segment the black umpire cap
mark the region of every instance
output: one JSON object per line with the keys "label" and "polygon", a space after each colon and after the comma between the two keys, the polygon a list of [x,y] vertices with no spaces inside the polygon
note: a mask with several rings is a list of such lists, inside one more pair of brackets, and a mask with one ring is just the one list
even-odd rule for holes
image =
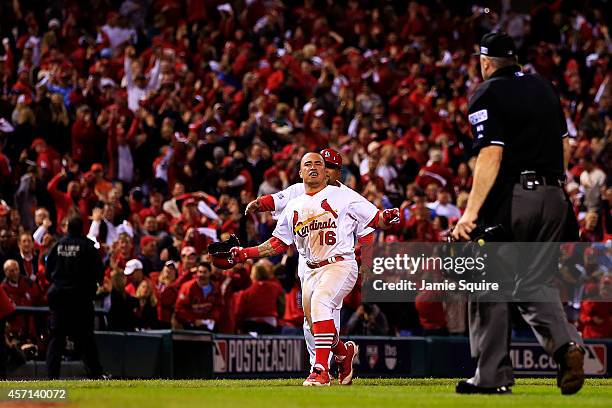
{"label": "black umpire cap", "polygon": [[514,41],[509,35],[504,32],[491,32],[484,35],[481,40],[479,52],[473,55],[482,55],[490,57],[512,58],[516,56],[516,49]]}

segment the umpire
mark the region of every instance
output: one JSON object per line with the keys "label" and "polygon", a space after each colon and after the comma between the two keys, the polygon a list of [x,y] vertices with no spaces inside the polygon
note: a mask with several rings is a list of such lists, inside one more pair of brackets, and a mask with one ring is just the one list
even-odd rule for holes
{"label": "umpire", "polygon": [[67,229],[67,235],[56,243],[49,253],[46,262],[46,275],[51,285],[48,292],[48,302],[51,313],[50,320],[50,336],[47,354],[48,378],[53,379],[59,378],[61,359],[65,346],[67,334],[72,337],[77,351],[82,353],[88,377],[93,378],[104,378],[94,337],[94,310],[93,301],[97,288],[97,284],[102,281],[104,268],[101,258],[92,241],[83,236],[83,221],[78,215],[69,219]]}
{"label": "umpire", "polygon": [[[474,138],[474,149],[477,154],[473,184],[465,212],[452,232],[452,238],[468,240],[476,225],[503,225],[506,236],[503,240],[515,242],[539,242],[526,246],[533,248],[531,253],[512,251],[500,255],[502,264],[513,266],[503,269],[503,280],[512,282],[512,302],[479,295],[470,298],[469,309],[470,342],[472,354],[478,361],[474,378],[457,383],[457,393],[509,393],[514,380],[509,351],[511,330],[510,309],[515,304],[526,322],[530,325],[542,347],[554,358],[558,365],[557,383],[564,395],[579,392],[584,382],[584,351],[578,331],[568,322],[557,292],[551,281],[558,268],[553,243],[568,239],[568,221],[574,221],[563,188],[563,178],[569,155],[569,147],[566,124],[558,96],[552,84],[537,75],[522,73],[517,61],[514,41],[504,32],[492,32],[482,38],[479,51],[481,71],[484,80],[469,103],[469,118]],[[521,244],[509,244],[517,248]]]}

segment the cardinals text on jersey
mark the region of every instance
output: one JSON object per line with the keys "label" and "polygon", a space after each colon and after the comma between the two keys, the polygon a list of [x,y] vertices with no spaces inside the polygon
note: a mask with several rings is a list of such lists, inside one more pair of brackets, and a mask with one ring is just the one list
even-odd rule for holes
{"label": "cardinals text on jersey", "polygon": [[282,212],[273,235],[280,239],[287,245],[295,243],[299,253],[310,262],[319,262],[334,256],[341,256],[347,259],[354,259],[355,236],[357,231],[363,231],[378,211],[374,205],[355,192],[347,188],[343,189],[333,186],[328,186],[313,195],[304,194],[290,201]]}

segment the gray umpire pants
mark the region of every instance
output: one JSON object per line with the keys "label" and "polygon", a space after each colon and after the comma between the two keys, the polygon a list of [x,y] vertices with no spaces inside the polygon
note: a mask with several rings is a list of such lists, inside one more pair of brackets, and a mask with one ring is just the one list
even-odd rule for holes
{"label": "gray umpire pants", "polygon": [[516,306],[524,319],[531,327],[543,348],[552,356],[560,347],[572,341],[582,345],[582,340],[575,327],[568,322],[556,289],[550,281],[558,271],[558,244],[553,243],[562,240],[568,208],[563,190],[555,186],[539,186],[534,190],[524,190],[521,184],[515,184],[512,193],[510,227],[514,242],[537,242],[537,244],[518,244],[500,248],[496,258],[500,263],[496,279],[505,282],[506,294],[480,293],[471,297],[468,306],[471,356],[478,359],[476,373],[470,382],[481,387],[496,387],[513,384],[513,370],[509,352],[511,333],[510,308]]}

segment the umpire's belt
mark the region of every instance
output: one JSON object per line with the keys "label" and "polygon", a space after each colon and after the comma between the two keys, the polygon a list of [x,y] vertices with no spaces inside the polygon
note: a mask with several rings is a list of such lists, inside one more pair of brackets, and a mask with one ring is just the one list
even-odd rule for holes
{"label": "umpire's belt", "polygon": [[342,261],[345,259],[341,256],[335,256],[319,262],[313,262],[307,261],[306,263],[309,268],[314,269],[320,268],[324,266],[338,262]]}
{"label": "umpire's belt", "polygon": [[516,183],[523,184],[527,180],[531,181],[538,185],[545,185],[550,186],[563,187],[565,183],[565,177],[556,175],[548,175],[536,174],[535,172],[531,172],[527,171],[520,174],[515,177],[514,182]]}

